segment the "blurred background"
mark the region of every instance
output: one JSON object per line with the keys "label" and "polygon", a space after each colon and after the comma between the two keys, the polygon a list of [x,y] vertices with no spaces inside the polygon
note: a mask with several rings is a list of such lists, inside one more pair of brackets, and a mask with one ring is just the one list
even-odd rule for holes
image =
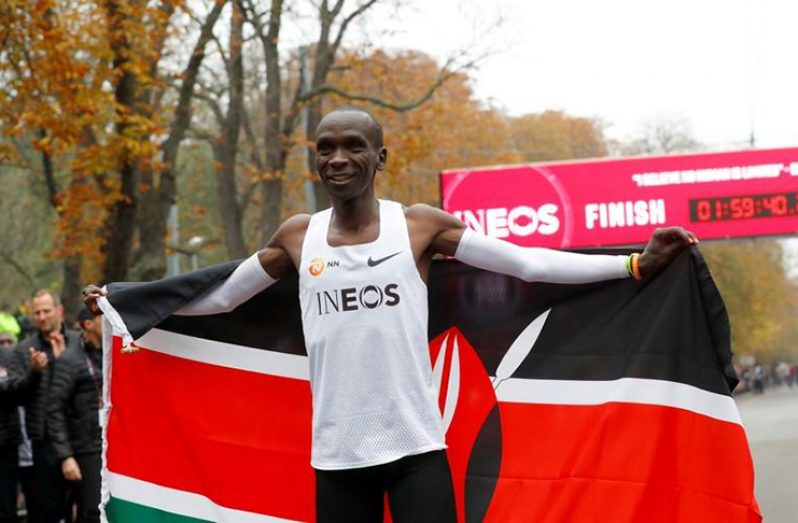
{"label": "blurred background", "polygon": [[[342,104],[367,107],[383,123],[390,166],[378,179],[380,197],[440,206],[439,172],[458,167],[616,156],[650,155],[790,146],[798,142],[798,99],[792,94],[798,72],[792,65],[792,28],[798,5],[785,0],[673,1],[666,4],[628,0],[551,2],[422,0],[207,0],[4,0],[0,9],[0,301],[23,315],[32,289],[49,286],[61,292],[68,313],[76,310],[80,288],[89,281],[149,280],[244,256],[258,249],[286,216],[328,206],[312,171],[313,131],[323,112]],[[788,237],[709,241],[701,244],[729,309],[740,370],[798,359],[798,299],[796,250]]]}

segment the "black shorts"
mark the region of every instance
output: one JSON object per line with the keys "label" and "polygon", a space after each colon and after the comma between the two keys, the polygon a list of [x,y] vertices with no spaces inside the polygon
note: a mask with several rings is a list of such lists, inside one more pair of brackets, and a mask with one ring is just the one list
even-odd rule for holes
{"label": "black shorts", "polygon": [[395,462],[370,467],[341,470],[315,470],[316,484],[316,522],[328,523],[382,523],[384,510],[383,502],[387,492],[390,511],[394,523],[441,523],[456,522],[456,512],[451,474],[445,450],[405,457]]}

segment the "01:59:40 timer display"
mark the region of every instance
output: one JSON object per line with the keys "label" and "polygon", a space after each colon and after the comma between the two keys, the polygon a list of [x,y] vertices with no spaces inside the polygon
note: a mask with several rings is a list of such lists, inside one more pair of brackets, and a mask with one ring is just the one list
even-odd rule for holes
{"label": "01:59:40 timer display", "polygon": [[731,196],[710,198],[701,198],[689,200],[691,222],[706,222],[730,220],[798,216],[798,193],[790,192],[783,193]]}

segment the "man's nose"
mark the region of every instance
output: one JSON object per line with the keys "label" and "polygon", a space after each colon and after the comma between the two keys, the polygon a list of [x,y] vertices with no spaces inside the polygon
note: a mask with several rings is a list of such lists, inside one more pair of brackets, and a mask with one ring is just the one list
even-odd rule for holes
{"label": "man's nose", "polygon": [[342,166],[348,163],[348,157],[345,151],[339,148],[335,150],[330,160],[331,166]]}

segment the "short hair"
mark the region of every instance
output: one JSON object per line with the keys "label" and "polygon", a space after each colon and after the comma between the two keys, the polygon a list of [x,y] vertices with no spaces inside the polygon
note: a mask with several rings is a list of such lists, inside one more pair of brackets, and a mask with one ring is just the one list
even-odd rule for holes
{"label": "short hair", "polygon": [[79,308],[76,317],[79,322],[90,320],[94,319],[99,315],[91,312],[85,304],[82,304]]}
{"label": "short hair", "polygon": [[48,294],[52,299],[54,305],[57,306],[61,304],[61,300],[59,295],[48,289],[39,289],[33,293],[32,298],[39,298]]}
{"label": "short hair", "polygon": [[375,130],[376,147],[381,149],[384,145],[384,135],[382,127],[378,120],[371,112],[364,108],[350,105],[344,105],[336,107],[324,116],[337,112],[358,112],[367,116],[371,121],[374,126]]}

